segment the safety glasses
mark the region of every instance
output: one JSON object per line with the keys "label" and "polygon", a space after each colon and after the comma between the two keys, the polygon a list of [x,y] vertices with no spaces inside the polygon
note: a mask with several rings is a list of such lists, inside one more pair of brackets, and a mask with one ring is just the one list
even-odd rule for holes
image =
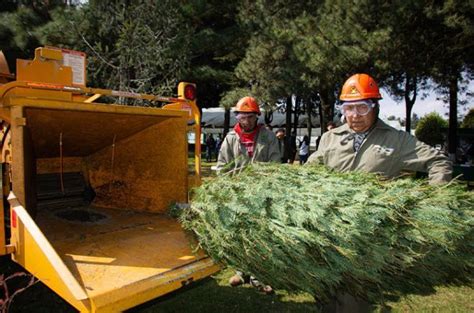
{"label": "safety glasses", "polygon": [[240,121],[243,120],[249,120],[253,118],[256,118],[257,114],[253,113],[237,113],[236,115],[236,119]]}
{"label": "safety glasses", "polygon": [[359,115],[364,116],[370,113],[375,106],[375,103],[369,100],[366,100],[362,101],[356,101],[346,102],[342,105],[341,109],[341,113],[345,115],[346,116],[351,116],[356,114]]}

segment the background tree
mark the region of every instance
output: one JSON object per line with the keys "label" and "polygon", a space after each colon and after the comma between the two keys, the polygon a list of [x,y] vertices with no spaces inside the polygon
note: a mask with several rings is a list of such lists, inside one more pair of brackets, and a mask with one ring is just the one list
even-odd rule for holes
{"label": "background tree", "polygon": [[462,73],[466,73],[471,79],[473,78],[474,62],[474,57],[471,51],[474,44],[474,18],[472,13],[474,10],[474,3],[471,1],[453,0],[449,1],[428,1],[425,11],[428,17],[434,21],[434,25],[437,35],[436,41],[432,41],[433,52],[431,60],[431,76],[440,87],[442,92],[448,94],[449,108],[448,153],[454,159],[457,142],[456,138],[458,103],[458,94],[460,90],[460,83],[462,80]]}
{"label": "background tree", "polygon": [[464,128],[469,128],[474,129],[474,108],[471,108],[467,115],[464,118],[461,124],[461,127]]}
{"label": "background tree", "polygon": [[[134,1],[133,6],[129,1],[123,0],[106,2],[92,1],[76,12],[56,12],[54,20],[39,30],[43,43],[59,46],[74,45],[74,48],[84,51],[88,54],[88,67],[92,84],[110,89],[117,89],[134,92],[159,94],[170,93],[176,88],[178,77],[183,77],[189,63],[190,31],[183,17],[179,12],[175,1],[170,0],[157,2],[141,0]],[[59,26],[65,33],[60,37],[55,35]]]}
{"label": "background tree", "polygon": [[30,58],[34,53],[34,49],[41,45],[41,41],[36,34],[36,29],[52,20],[51,12],[56,8],[63,8],[69,6],[73,6],[78,1],[60,1],[56,0],[46,1],[39,1],[29,0],[23,1],[5,0],[0,3],[0,48],[4,53],[9,64],[10,71],[15,72],[16,68],[16,58]]}
{"label": "background tree", "polygon": [[290,55],[294,55],[294,62],[287,67],[298,70],[297,80],[291,79],[298,87],[296,95],[306,100],[305,102],[316,104],[320,106],[322,132],[324,131],[326,123],[335,117],[335,104],[340,87],[347,77],[354,73],[374,68],[369,52],[383,43],[386,37],[380,29],[378,20],[375,15],[380,8],[369,1],[364,1],[357,6],[343,1],[308,1],[298,6],[291,2],[279,1],[280,7],[271,9],[277,12],[271,15],[273,18],[272,31],[288,43]]}
{"label": "background tree", "polygon": [[242,31],[237,20],[238,8],[241,1],[219,1],[215,0],[209,1],[194,0],[179,5],[182,13],[190,25],[193,33],[190,46],[190,66],[184,76],[186,80],[196,83],[198,87],[198,103],[201,108],[216,107],[222,104],[226,108],[230,107],[226,99],[225,104],[220,101],[225,93],[234,87],[238,86],[238,81],[234,74],[234,70],[239,61],[245,56],[248,38],[248,34]]}
{"label": "background tree", "polygon": [[433,112],[419,119],[419,121],[415,132],[415,136],[420,140],[432,146],[439,144],[441,145],[444,144],[445,140],[442,129],[448,127],[447,121],[442,118],[437,112]]}
{"label": "background tree", "polygon": [[[41,44],[49,44],[84,51],[88,54],[88,85],[139,92],[167,93],[174,90],[177,80],[187,80],[198,84],[199,103],[201,107],[224,106],[229,121],[229,109],[239,97],[249,94],[256,96],[268,112],[273,112],[282,102],[288,115],[288,128],[294,128],[298,115],[320,113],[322,129],[335,115],[335,106],[342,83],[355,72],[367,72],[399,99],[405,99],[407,117],[411,115],[413,104],[432,82],[448,93],[452,110],[457,109],[457,95],[463,87],[462,82],[472,80],[473,57],[471,51],[474,33],[472,19],[474,3],[462,0],[413,2],[401,1],[374,1],[364,0],[354,3],[341,0],[310,0],[303,3],[286,0],[242,0],[227,2],[194,0],[190,1],[167,0],[158,2],[117,0],[107,2],[91,0],[86,4],[76,5],[78,1],[21,1],[5,0],[0,5],[0,42],[3,50],[16,50],[23,57],[31,57],[33,48]],[[406,127],[410,128],[411,119],[406,118]],[[271,120],[271,113],[267,113],[265,121]]]}
{"label": "background tree", "polygon": [[412,110],[415,103],[420,96],[420,92],[429,88],[430,56],[434,52],[432,45],[437,36],[434,25],[435,21],[427,17],[425,13],[425,3],[418,1],[401,1],[392,4],[383,11],[381,22],[388,36],[388,40],[374,51],[376,69],[381,72],[380,82],[396,101],[404,100],[405,104],[405,128],[407,132],[414,128],[411,124]]}
{"label": "background tree", "polygon": [[[247,88],[247,93],[257,97],[266,111],[273,111],[277,109],[277,103],[286,103],[278,108],[287,114],[286,131],[289,138],[292,128],[296,129],[299,115],[301,111],[301,102],[302,96],[309,93],[302,80],[302,64],[295,56],[293,48],[295,39],[285,30],[287,27],[286,23],[302,10],[304,5],[285,0],[276,1],[257,0],[259,1],[243,1],[239,11],[239,21],[245,31],[251,34],[246,50],[245,56],[235,69],[236,77],[242,82],[237,90],[243,91]],[[284,149],[289,149],[291,145],[287,144]]]}

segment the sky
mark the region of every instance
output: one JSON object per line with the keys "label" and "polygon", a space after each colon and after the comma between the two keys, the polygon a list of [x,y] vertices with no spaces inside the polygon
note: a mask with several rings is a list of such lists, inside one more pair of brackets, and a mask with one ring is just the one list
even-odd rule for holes
{"label": "sky", "polygon": [[[428,97],[424,99],[417,99],[414,105],[412,112],[417,114],[420,117],[432,112],[438,112],[442,116],[447,119],[449,109],[447,104],[440,100],[437,100],[438,95],[433,91],[431,91]],[[382,89],[381,91],[383,99],[380,102],[380,116],[383,118],[393,115],[397,117],[405,118],[405,105],[404,100],[398,103],[390,97],[386,91]],[[474,108],[474,99],[471,98],[469,103],[464,107],[458,107],[458,115],[464,117],[471,108]],[[474,91],[474,81],[471,81],[468,87],[468,92],[473,93]]]}

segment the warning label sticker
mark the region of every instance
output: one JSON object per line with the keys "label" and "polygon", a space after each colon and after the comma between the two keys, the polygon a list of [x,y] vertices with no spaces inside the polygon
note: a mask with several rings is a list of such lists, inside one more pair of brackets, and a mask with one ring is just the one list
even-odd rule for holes
{"label": "warning label sticker", "polygon": [[86,82],[86,54],[82,52],[64,49],[62,49],[63,59],[63,65],[71,67],[73,75],[72,81],[74,85],[78,85],[85,86]]}

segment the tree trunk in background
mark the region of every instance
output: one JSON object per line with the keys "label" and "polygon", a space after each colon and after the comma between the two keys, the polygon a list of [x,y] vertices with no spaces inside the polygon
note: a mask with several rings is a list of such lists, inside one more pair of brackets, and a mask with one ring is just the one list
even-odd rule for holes
{"label": "tree trunk in background", "polygon": [[[411,115],[412,109],[416,100],[417,94],[417,77],[411,77],[411,75],[407,73],[406,74],[406,81],[405,86],[404,95],[406,110],[406,123],[405,128],[406,132],[411,132]],[[410,94],[412,94],[412,96],[410,99]]]}
{"label": "tree trunk in background", "polygon": [[306,106],[307,124],[307,129],[308,137],[311,138],[312,128],[311,118],[311,114],[313,107],[313,103],[310,98],[308,98],[304,101],[306,102]]}
{"label": "tree trunk in background", "polygon": [[322,104],[321,97],[317,103],[319,117],[320,123],[320,133],[321,137],[322,135],[325,131],[325,129],[323,125],[324,123],[323,111],[322,106]]}
{"label": "tree trunk in background", "polygon": [[333,120],[334,114],[334,105],[335,100],[334,95],[332,90],[325,89],[320,92],[320,109],[321,109],[320,113],[321,117],[320,116],[321,122],[321,136],[326,130],[327,124],[328,122]]}
{"label": "tree trunk in background", "polygon": [[286,110],[285,137],[285,156],[289,156],[290,154],[290,144],[291,130],[292,104],[292,97],[291,95],[287,97],[286,102]]}
{"label": "tree trunk in background", "polygon": [[293,131],[296,135],[297,133],[299,121],[300,110],[301,102],[301,98],[297,96],[295,98],[295,107],[293,113]]}
{"label": "tree trunk in background", "polygon": [[455,161],[455,156],[457,148],[456,131],[457,133],[457,104],[458,82],[457,75],[453,74],[450,79],[449,86],[449,118],[448,141],[448,152],[449,158],[453,161]]}
{"label": "tree trunk in background", "polygon": [[229,131],[230,125],[230,108],[225,107],[224,118],[224,123],[223,138],[225,138],[225,137]]}

